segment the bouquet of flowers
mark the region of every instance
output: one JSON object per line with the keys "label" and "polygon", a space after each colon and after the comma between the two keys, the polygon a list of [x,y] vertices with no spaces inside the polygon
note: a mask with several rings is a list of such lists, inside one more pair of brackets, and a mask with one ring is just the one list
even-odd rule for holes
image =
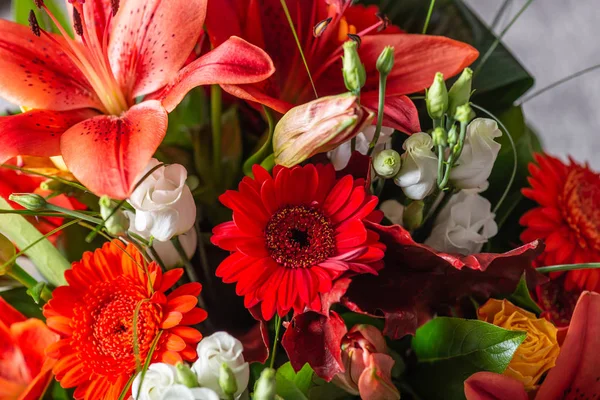
{"label": "bouquet of flowers", "polygon": [[497,38],[461,0],[416,1],[288,0],[72,0],[14,0],[14,21],[0,20],[0,96],[15,104],[0,123],[0,399],[115,399],[155,400],[278,399],[593,399],[600,391],[600,176],[586,165],[546,155],[516,102],[534,81],[501,43]]}

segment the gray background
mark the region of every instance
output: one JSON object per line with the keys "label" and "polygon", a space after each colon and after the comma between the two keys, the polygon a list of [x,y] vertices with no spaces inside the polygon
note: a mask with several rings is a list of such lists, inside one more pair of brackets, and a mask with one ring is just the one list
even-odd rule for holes
{"label": "gray background", "polygon": [[[596,64],[600,63],[600,47],[597,40],[597,26],[600,21],[600,0],[535,0],[505,36],[504,42],[536,79],[534,91],[573,73]],[[600,69],[560,86],[524,104],[526,118],[540,136],[547,151],[565,158],[569,154],[579,161],[588,161],[596,170],[600,170],[600,157],[595,157],[600,151],[600,115],[597,111],[600,107]],[[465,0],[486,22],[491,23],[502,2],[501,0]],[[496,31],[500,31],[527,0],[512,0]],[[0,14],[5,18],[9,17],[9,0],[0,0]],[[0,100],[0,108],[8,106]]]}

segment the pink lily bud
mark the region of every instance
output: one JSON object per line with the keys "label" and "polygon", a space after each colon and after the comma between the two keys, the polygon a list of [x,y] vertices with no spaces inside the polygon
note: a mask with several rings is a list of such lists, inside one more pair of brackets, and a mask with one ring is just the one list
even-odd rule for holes
{"label": "pink lily bud", "polygon": [[300,163],[316,154],[332,150],[341,144],[353,138],[372,122],[375,114],[359,105],[358,97],[349,93],[339,95],[324,97],[296,107],[287,112],[276,126],[273,139],[274,156],[276,164],[291,167]]}
{"label": "pink lily bud", "polygon": [[391,371],[394,364],[393,358],[389,355],[385,339],[378,329],[370,325],[355,325],[342,341],[342,359],[346,371],[335,376],[332,382],[353,395],[360,395],[362,399],[371,400],[377,400],[400,399],[400,394],[391,381]]}

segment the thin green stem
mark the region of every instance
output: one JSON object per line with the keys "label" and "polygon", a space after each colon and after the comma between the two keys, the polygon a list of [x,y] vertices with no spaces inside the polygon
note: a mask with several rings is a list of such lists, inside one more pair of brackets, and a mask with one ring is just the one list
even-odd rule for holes
{"label": "thin green stem", "polygon": [[276,357],[280,331],[281,325],[281,318],[276,312],[275,317],[275,335],[274,339],[273,346],[270,363],[270,368],[273,369]]}
{"label": "thin green stem", "polygon": [[[443,173],[443,167],[445,159],[444,148],[445,147],[441,144],[437,144],[438,160],[438,173],[437,180],[438,188],[441,184]],[[434,130],[439,127],[443,126],[443,115],[442,118],[438,118],[433,120],[433,128]]]}
{"label": "thin green stem", "polygon": [[212,131],[213,165],[213,172],[215,175],[215,181],[220,183],[221,169],[221,160],[222,146],[221,142],[222,136],[222,88],[218,85],[211,85],[211,125]]}
{"label": "thin green stem", "polygon": [[308,75],[310,81],[315,95],[315,99],[319,97],[307,62],[299,39],[288,8],[285,0],[280,0],[283,9],[289,24],[301,57]]}
{"label": "thin green stem", "polygon": [[485,64],[496,48],[504,36],[521,15],[529,6],[534,0],[528,0],[524,5],[508,24],[501,32],[496,38],[490,47],[486,52],[482,58],[474,72],[473,77],[475,77],[479,72]]}
{"label": "thin green stem", "polygon": [[541,273],[547,273],[565,271],[577,270],[582,269],[595,269],[600,268],[600,263],[583,263],[581,264],[569,264],[549,266],[537,268],[536,270]]}
{"label": "thin green stem", "polygon": [[[42,212],[27,210],[0,210],[0,214],[10,214],[30,216],[41,217],[52,217],[67,218],[71,217],[72,218],[76,218],[69,215],[59,212]],[[85,214],[90,215],[97,215],[97,213],[93,212],[84,211]]]}
{"label": "thin green stem", "polygon": [[171,239],[171,242],[174,246],[181,260],[184,265],[186,271],[191,282],[199,282],[198,276],[193,266],[188,258],[186,253],[179,239],[179,236],[175,236],[175,237]]}
{"label": "thin green stem", "polygon": [[76,218],[92,223],[96,224],[100,224],[104,221],[102,219],[93,217],[85,213],[79,212],[80,211],[71,210],[58,206],[54,205],[48,202],[45,207],[45,208],[49,210],[59,212],[72,217]]}
{"label": "thin green stem", "polygon": [[522,105],[527,102],[551,89],[569,81],[576,78],[586,74],[600,68],[600,64],[595,65],[572,74],[557,81],[556,81],[549,85],[529,95],[522,99],[519,105]]}
{"label": "thin green stem", "polygon": [[156,263],[158,263],[161,268],[161,269],[166,270],[168,270],[167,269],[163,261],[153,246],[148,246],[147,248],[149,253]]}
{"label": "thin green stem", "polygon": [[513,184],[516,176],[518,164],[518,157],[515,144],[511,134],[505,126],[497,117],[487,110],[475,104],[471,104],[471,106],[485,113],[497,122],[508,137],[512,148],[513,157],[514,161],[513,168],[508,184],[503,194],[494,208],[492,213],[496,213],[508,195]]}
{"label": "thin green stem", "polygon": [[84,186],[75,182],[70,181],[59,177],[46,174],[32,170],[30,170],[15,166],[7,164],[2,164],[1,167],[22,172],[26,174],[39,176],[58,181],[64,184],[86,192],[89,191]]}
{"label": "thin green stem", "polygon": [[[20,283],[29,290],[38,284],[38,281],[16,263],[13,263],[11,267],[8,270],[8,275],[12,278]],[[45,302],[51,299],[52,295],[51,291],[45,286],[41,293],[41,297]]]}
{"label": "thin green stem", "polygon": [[449,181],[450,175],[451,170],[456,162],[459,158],[463,148],[466,134],[467,123],[461,121],[461,126],[460,130],[459,139],[455,146],[451,150],[450,155],[446,167],[443,179],[439,185],[439,189],[442,190],[446,187]]}
{"label": "thin green stem", "polygon": [[243,171],[246,176],[252,176],[252,169],[253,165],[261,163],[267,156],[273,152],[272,142],[275,126],[275,122],[271,110],[267,107],[263,105],[263,109],[267,120],[268,125],[268,129],[266,141],[258,151],[246,160],[243,166]]}
{"label": "thin green stem", "polygon": [[431,0],[427,15],[422,32],[422,34],[426,34],[428,27],[432,14],[435,4],[435,0]]}
{"label": "thin green stem", "polygon": [[373,140],[371,141],[367,155],[370,156],[372,153],[379,139],[382,127],[383,122],[385,101],[385,96],[387,80],[387,75],[379,74],[379,93],[378,116],[376,130],[374,134]]}
{"label": "thin green stem", "polygon": [[491,26],[491,28],[492,32],[496,28],[507,9],[510,4],[511,4],[513,0],[504,0],[503,4],[501,6],[498,10],[493,20]]}

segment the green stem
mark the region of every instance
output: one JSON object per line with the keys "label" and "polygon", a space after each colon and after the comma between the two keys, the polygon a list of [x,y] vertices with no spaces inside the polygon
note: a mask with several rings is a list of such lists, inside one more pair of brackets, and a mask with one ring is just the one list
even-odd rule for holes
{"label": "green stem", "polygon": [[163,261],[153,246],[148,246],[147,249],[151,256],[159,265],[163,270],[167,270],[167,269]]}
{"label": "green stem", "polygon": [[268,129],[267,136],[266,140],[260,149],[246,160],[243,166],[243,171],[246,176],[252,177],[252,168],[254,164],[259,164],[267,158],[269,154],[273,154],[272,140],[275,127],[275,122],[271,110],[267,107],[263,105],[263,109],[268,123]]}
{"label": "green stem", "polygon": [[372,153],[379,139],[382,127],[384,114],[385,98],[386,87],[387,79],[387,75],[379,74],[379,93],[378,116],[376,130],[372,141],[371,141],[367,155],[370,156]]}
{"label": "green stem", "polygon": [[435,0],[431,0],[427,15],[422,32],[422,34],[426,34],[428,27],[432,14],[435,4]]}
{"label": "green stem", "polygon": [[[178,236],[177,236],[170,240],[175,247],[184,265],[187,274],[191,282],[199,282],[199,278],[193,266],[187,256]],[[199,306],[204,309],[206,309],[206,305],[201,295],[198,296]]]}
{"label": "green stem", "polygon": [[[440,186],[442,178],[443,172],[443,166],[445,159],[444,150],[444,146],[440,144],[437,146],[438,156],[438,172],[437,181],[438,187]],[[442,118],[434,119],[433,122],[433,126],[434,130],[439,127],[444,125],[443,124],[443,116]]]}
{"label": "green stem", "polygon": [[595,269],[600,268],[600,263],[583,263],[581,264],[571,264],[557,265],[537,268],[536,270],[541,273],[547,273],[565,271],[569,271],[583,269]]}
{"label": "green stem", "polygon": [[211,85],[211,120],[212,136],[213,158],[213,172],[215,175],[215,181],[220,183],[221,169],[221,157],[222,149],[221,145],[222,133],[222,91],[220,85]]}
{"label": "green stem", "polygon": [[76,218],[95,224],[99,224],[103,223],[103,219],[93,217],[85,213],[79,212],[80,211],[71,210],[58,206],[49,203],[44,207],[49,210],[59,212],[70,216]]}
{"label": "green stem", "polygon": [[[0,210],[0,214],[10,214],[30,216],[41,217],[53,217],[66,218],[71,217],[60,212],[39,212],[27,210]],[[94,212],[84,212],[85,214],[92,215],[98,215]]]}
{"label": "green stem", "polygon": [[449,179],[450,172],[452,168],[460,156],[463,148],[466,134],[467,122],[461,122],[461,126],[460,130],[459,139],[456,145],[451,149],[451,153],[447,163],[443,179],[439,185],[439,189],[442,190],[447,186]]}
{"label": "green stem", "polygon": [[270,363],[270,368],[273,369],[275,361],[278,344],[281,325],[281,318],[276,312],[275,317],[275,335],[274,339],[273,346]]}
{"label": "green stem", "polygon": [[[15,262],[9,269],[8,274],[9,276],[20,283],[29,290],[38,284],[38,281],[35,279]],[[51,299],[52,295],[51,291],[45,286],[41,294],[41,298],[46,302]]]}
{"label": "green stem", "polygon": [[77,189],[87,192],[89,190],[82,185],[59,177],[46,174],[32,170],[30,170],[15,166],[6,164],[2,164],[0,167],[18,171],[22,172],[29,175],[34,175],[43,177],[57,181]]}

